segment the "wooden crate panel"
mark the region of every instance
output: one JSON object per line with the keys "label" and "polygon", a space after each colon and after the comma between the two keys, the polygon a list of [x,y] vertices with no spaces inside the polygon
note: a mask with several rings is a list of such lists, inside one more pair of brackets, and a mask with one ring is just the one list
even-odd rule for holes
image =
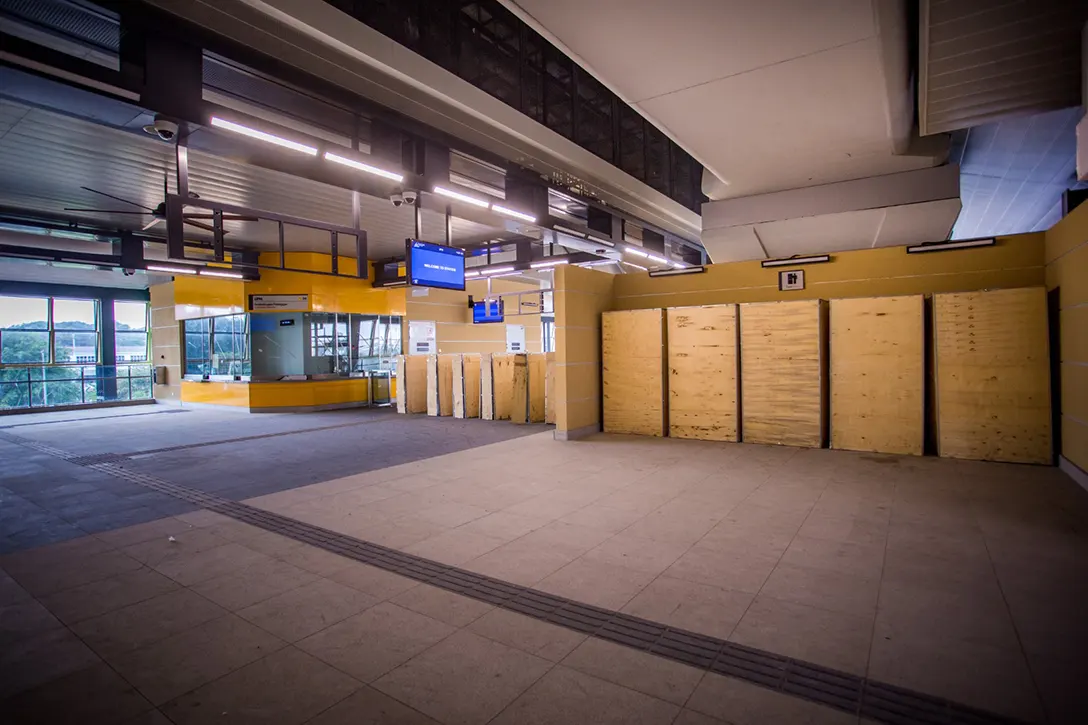
{"label": "wooden crate panel", "polygon": [[396,408],[398,413],[405,414],[407,410],[406,380],[407,376],[406,369],[406,356],[402,355],[396,356],[395,371],[396,378],[400,382],[396,386]]}
{"label": "wooden crate panel", "polygon": [[915,296],[839,299],[830,301],[829,323],[830,355],[830,424],[831,448],[915,455],[923,455],[925,400],[924,394],[925,358],[924,297]]}
{"label": "wooden crate panel", "polygon": [[426,355],[426,411],[429,416],[439,416],[438,362],[438,355]]}
{"label": "wooden crate panel", "polygon": [[442,354],[438,356],[437,365],[438,391],[438,416],[451,416],[453,412],[453,371],[454,359],[460,357],[453,354]]}
{"label": "wooden crate panel", "polygon": [[458,354],[452,356],[452,414],[454,418],[462,419],[466,417],[465,412],[464,366],[464,359],[463,355]]}
{"label": "wooden crate panel", "polygon": [[405,360],[405,375],[403,380],[398,382],[398,386],[403,384],[406,401],[406,413],[427,413],[427,356],[417,355],[406,355]]}
{"label": "wooden crate panel", "polygon": [[494,406],[494,420],[510,420],[513,406],[514,384],[514,354],[503,353],[492,355],[492,375]]}
{"label": "wooden crate panel", "polygon": [[511,406],[511,413],[510,418],[513,423],[523,424],[528,422],[529,392],[529,371],[528,354],[514,354],[513,359]]}
{"label": "wooden crate panel", "polygon": [[495,420],[494,393],[494,355],[490,353],[485,353],[481,355],[481,362],[480,366],[481,374],[481,394],[480,415],[483,420]]}
{"label": "wooden crate panel", "polygon": [[740,306],[741,342],[742,439],[746,442],[814,447],[822,447],[824,438],[824,383],[823,366],[824,306],[821,300],[744,304]]}
{"label": "wooden crate panel", "polygon": [[663,309],[650,309],[633,311],[607,312],[602,315],[603,384],[604,432],[665,436],[664,374],[664,350]]}
{"label": "wooden crate panel", "polygon": [[1049,464],[1052,456],[1047,310],[1046,290],[1041,287],[934,295],[938,451],[941,456],[983,460]]}
{"label": "wooden crate panel", "polygon": [[529,378],[528,395],[528,419],[530,423],[536,423],[545,422],[546,414],[545,410],[547,363],[544,353],[530,353],[528,357]]}
{"label": "wooden crate panel", "polygon": [[463,370],[464,418],[480,418],[481,393],[481,354],[463,354]]}
{"label": "wooden crate panel", "polygon": [[738,436],[737,323],[737,305],[729,305],[671,308],[667,310],[668,384],[668,409],[669,433],[671,437],[726,441],[736,441]]}

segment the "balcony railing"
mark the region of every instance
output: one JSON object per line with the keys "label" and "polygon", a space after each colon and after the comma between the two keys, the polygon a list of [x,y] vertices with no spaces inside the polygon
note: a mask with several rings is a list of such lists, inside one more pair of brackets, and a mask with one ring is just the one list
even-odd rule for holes
{"label": "balcony railing", "polygon": [[0,366],[0,410],[36,408],[47,408],[152,399],[152,367],[146,363],[114,366],[89,365]]}

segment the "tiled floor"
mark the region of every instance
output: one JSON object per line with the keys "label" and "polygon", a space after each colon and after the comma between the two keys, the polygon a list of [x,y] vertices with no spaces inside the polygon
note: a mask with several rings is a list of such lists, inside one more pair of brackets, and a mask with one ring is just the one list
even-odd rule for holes
{"label": "tiled floor", "polygon": [[[248,503],[333,530],[555,594],[865,676],[1031,722],[1084,722],[1088,714],[1083,653],[1088,640],[1088,495],[1055,469],[754,446],[607,437],[562,444],[541,433],[292,487],[282,485]],[[97,723],[590,723],[858,723],[858,717],[582,634],[407,579],[190,506],[176,515],[0,556],[0,722]],[[222,458],[234,465],[279,446],[280,458],[329,470],[294,435],[205,449],[191,469],[162,453],[120,464],[190,487]],[[107,432],[145,436],[123,448],[143,447],[187,415],[97,421],[90,441],[70,426],[30,425],[7,431],[83,455],[119,451]],[[99,473],[2,441],[3,470],[33,464],[43,469],[17,476],[25,497],[35,476],[49,490],[107,483]],[[274,431],[259,417],[238,417],[231,437]],[[0,537],[23,525],[0,509]],[[341,429],[363,439],[369,425]],[[420,421],[432,427],[481,422]],[[109,512],[109,498],[92,503]],[[213,480],[204,490],[225,491]]]}

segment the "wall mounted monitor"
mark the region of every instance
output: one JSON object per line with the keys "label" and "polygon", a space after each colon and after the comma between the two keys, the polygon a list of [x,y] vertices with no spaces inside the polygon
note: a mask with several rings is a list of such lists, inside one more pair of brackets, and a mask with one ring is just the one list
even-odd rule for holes
{"label": "wall mounted monitor", "polygon": [[474,302],[473,309],[473,324],[500,323],[504,321],[504,309],[502,299],[496,300],[487,300]]}
{"label": "wall mounted monitor", "polygon": [[440,245],[408,239],[406,243],[406,276],[409,283],[414,286],[423,286],[454,290],[465,290],[465,278],[464,251],[459,248]]}

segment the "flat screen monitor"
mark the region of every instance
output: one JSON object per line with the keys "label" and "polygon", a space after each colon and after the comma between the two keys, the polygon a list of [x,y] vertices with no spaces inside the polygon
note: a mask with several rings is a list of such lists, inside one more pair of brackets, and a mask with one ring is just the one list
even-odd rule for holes
{"label": "flat screen monitor", "polygon": [[494,323],[500,323],[504,321],[504,313],[503,302],[500,298],[499,300],[489,300],[474,302],[473,309],[473,320],[474,324]]}
{"label": "flat screen monitor", "polygon": [[422,286],[456,290],[465,290],[464,253],[462,249],[408,239],[406,246],[406,273],[409,283],[414,286]]}

